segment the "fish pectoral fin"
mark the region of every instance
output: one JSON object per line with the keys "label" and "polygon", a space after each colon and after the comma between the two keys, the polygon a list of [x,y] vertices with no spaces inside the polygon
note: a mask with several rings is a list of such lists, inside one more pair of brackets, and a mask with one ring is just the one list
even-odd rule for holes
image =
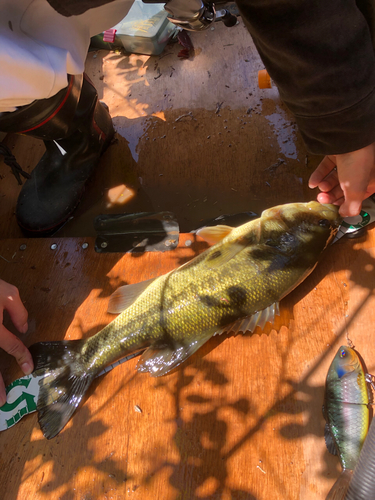
{"label": "fish pectoral fin", "polygon": [[228,262],[244,249],[246,243],[239,241],[230,241],[218,246],[212,247],[212,251],[209,251],[202,265],[210,269],[214,269],[220,267]]}
{"label": "fish pectoral fin", "polygon": [[215,332],[215,335],[232,332],[235,334],[249,332],[247,331],[253,332],[258,325],[262,330],[267,322],[274,323],[276,315],[280,315],[279,307],[279,303],[277,302],[267,308],[247,317],[238,319],[233,323],[227,325],[221,329]]}
{"label": "fish pectoral fin", "polygon": [[214,332],[210,331],[196,340],[189,343],[171,345],[161,344],[154,344],[147,349],[142,355],[137,365],[138,372],[149,372],[151,376],[156,377],[161,376],[166,374],[178,366],[194,353],[206,342],[211,338]]}
{"label": "fish pectoral fin", "polygon": [[62,430],[73,414],[94,378],[94,374],[89,374],[81,364],[81,351],[85,341],[79,340],[51,342],[41,342],[34,344],[29,348],[35,365],[33,375],[39,378],[39,394],[37,403],[38,419],[42,432],[47,439],[53,438]]}
{"label": "fish pectoral fin", "polygon": [[223,225],[204,227],[198,230],[196,234],[202,238],[210,244],[216,244],[232,232],[233,228],[229,226]]}
{"label": "fish pectoral fin", "polygon": [[325,426],[324,434],[325,442],[327,449],[332,455],[338,455],[338,454],[334,439],[330,430],[328,423],[326,423]]}
{"label": "fish pectoral fin", "polygon": [[126,285],[120,287],[110,296],[108,306],[107,312],[114,314],[117,314],[122,312],[135,302],[135,301],[148,287],[151,283],[157,279],[157,277],[134,284]]}

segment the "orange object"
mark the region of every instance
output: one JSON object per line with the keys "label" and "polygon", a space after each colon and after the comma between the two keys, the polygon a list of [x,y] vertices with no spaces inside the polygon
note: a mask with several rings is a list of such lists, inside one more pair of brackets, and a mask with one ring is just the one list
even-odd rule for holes
{"label": "orange object", "polygon": [[260,89],[272,88],[271,78],[270,77],[266,69],[265,69],[258,71],[258,85]]}

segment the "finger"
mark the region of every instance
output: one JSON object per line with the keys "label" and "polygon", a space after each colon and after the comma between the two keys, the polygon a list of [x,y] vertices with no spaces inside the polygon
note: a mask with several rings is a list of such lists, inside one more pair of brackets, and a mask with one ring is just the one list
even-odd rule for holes
{"label": "finger", "polygon": [[332,170],[318,185],[319,190],[323,192],[329,192],[333,190],[338,186],[339,186],[341,191],[342,191],[339,183],[338,175],[336,170]]}
{"label": "finger", "polygon": [[357,200],[352,200],[350,201],[346,198],[344,203],[341,206],[339,212],[342,217],[353,217],[359,214],[361,210],[362,204],[363,199],[359,201]]}
{"label": "finger", "polygon": [[7,399],[6,394],[5,385],[2,377],[0,373],[0,407],[4,405],[5,404]]}
{"label": "finger", "polygon": [[325,178],[336,166],[336,160],[334,154],[329,156],[325,156],[314,172],[311,175],[309,181],[309,187],[313,189],[317,187]]}
{"label": "finger", "polygon": [[0,306],[7,310],[15,327],[22,333],[26,333],[28,326],[27,322],[28,318],[28,313],[20,298],[18,288],[3,281],[0,284],[0,288],[1,302]]}
{"label": "finger", "polygon": [[[337,206],[341,206],[345,201],[345,199],[343,195],[342,197],[338,199],[334,202],[332,203]],[[340,213],[340,210],[339,211]]]}
{"label": "finger", "polygon": [[331,191],[319,193],[318,197],[317,195],[317,200],[321,203],[326,204],[330,203],[331,204],[336,204],[339,199],[343,198],[344,194],[342,190],[340,185],[336,185]]}
{"label": "finger", "polygon": [[367,196],[368,187],[373,173],[374,159],[374,155],[370,149],[370,153],[367,147],[353,154],[341,155],[337,155],[337,168],[341,186],[346,200],[340,209],[340,214],[345,217],[358,215],[360,213],[362,202]]}
{"label": "finger", "polygon": [[0,325],[0,348],[1,348],[14,357],[25,375],[29,375],[33,370],[33,360],[31,355],[29,351],[19,338],[13,334],[2,325]]}

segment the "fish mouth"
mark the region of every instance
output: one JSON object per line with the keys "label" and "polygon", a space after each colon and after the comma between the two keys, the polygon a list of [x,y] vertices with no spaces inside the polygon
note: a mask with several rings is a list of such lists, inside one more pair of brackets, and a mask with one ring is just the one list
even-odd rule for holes
{"label": "fish mouth", "polygon": [[322,208],[323,206],[325,210],[328,210],[335,213],[338,213],[339,207],[333,204],[321,204],[319,202],[313,202],[315,203],[319,203],[319,205],[321,205]]}
{"label": "fish mouth", "polygon": [[330,225],[334,228],[338,228],[341,224],[343,220],[339,213],[339,207],[335,205],[331,204],[322,204],[317,201],[312,201],[305,204],[305,208],[308,212],[312,212],[320,217],[329,221]]}
{"label": "fish mouth", "polygon": [[321,211],[322,216],[329,220],[331,222],[332,222],[335,227],[337,227],[342,224],[343,218],[340,216],[339,211],[339,207],[335,205],[331,204],[320,204],[321,206],[320,213]]}
{"label": "fish mouth", "polygon": [[317,203],[321,206],[319,207],[324,207],[322,212],[326,212],[334,214],[337,216],[339,212],[339,208],[337,205],[329,204],[320,204],[319,202],[315,202],[313,203]]}
{"label": "fish mouth", "polygon": [[317,201],[313,201],[306,203],[306,209],[311,210],[319,212],[326,212],[331,213],[337,215],[338,213],[339,207],[335,205],[331,204],[323,204]]}
{"label": "fish mouth", "polygon": [[322,217],[327,219],[331,222],[334,222],[337,226],[341,224],[342,220],[341,216],[339,214],[339,207],[335,205],[331,204],[322,204],[317,201],[312,201],[307,203],[294,203],[276,206],[268,209],[263,212],[262,216],[266,217],[275,218],[282,218],[283,214],[288,213],[309,212],[313,212]]}

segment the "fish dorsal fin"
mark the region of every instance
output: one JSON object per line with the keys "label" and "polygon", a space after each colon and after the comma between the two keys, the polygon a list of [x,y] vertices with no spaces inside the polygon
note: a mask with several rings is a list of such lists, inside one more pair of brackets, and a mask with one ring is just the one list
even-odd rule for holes
{"label": "fish dorsal fin", "polygon": [[113,314],[117,314],[122,312],[130,306],[152,282],[158,278],[153,278],[135,284],[125,285],[120,287],[110,296],[107,311]]}
{"label": "fish dorsal fin", "polygon": [[324,433],[325,443],[328,450],[332,455],[338,455],[337,449],[332,435],[328,423],[326,423]]}
{"label": "fish dorsal fin", "polygon": [[240,333],[253,332],[258,325],[262,330],[267,322],[274,323],[276,315],[280,315],[279,306],[279,302],[273,304],[265,309],[245,318],[241,318],[230,324],[215,332],[215,335],[232,332],[236,334]]}
{"label": "fish dorsal fin", "polygon": [[233,231],[233,227],[225,225],[218,225],[216,226],[212,226],[204,227],[198,230],[196,234],[198,235],[210,244],[214,244],[220,241]]}
{"label": "fish dorsal fin", "polygon": [[213,331],[209,331],[196,340],[189,343],[171,345],[167,345],[164,343],[156,343],[149,347],[142,355],[137,365],[138,372],[149,372],[151,376],[156,377],[161,376],[166,374],[178,366],[194,353],[206,342],[211,338],[214,332]]}

